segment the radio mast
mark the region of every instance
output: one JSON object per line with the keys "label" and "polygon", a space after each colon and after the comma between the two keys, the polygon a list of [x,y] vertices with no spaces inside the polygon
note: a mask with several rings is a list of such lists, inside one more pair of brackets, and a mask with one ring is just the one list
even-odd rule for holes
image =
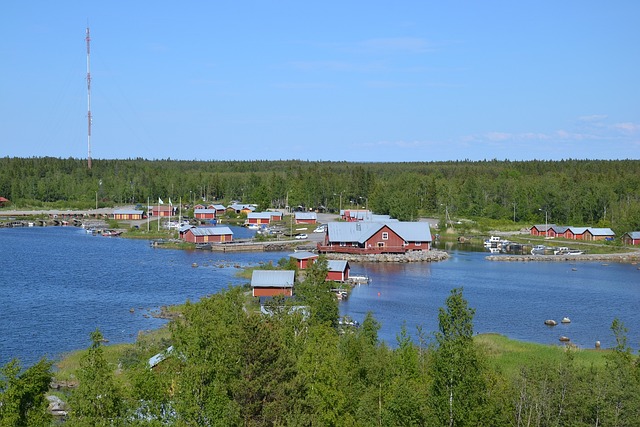
{"label": "radio mast", "polygon": [[88,26],[86,29],[86,36],[87,58],[87,98],[88,112],[87,116],[88,120],[88,134],[87,138],[88,144],[88,160],[87,164],[89,170],[92,166],[91,153],[91,128],[92,124],[91,105],[91,86],[90,63],[90,31]]}

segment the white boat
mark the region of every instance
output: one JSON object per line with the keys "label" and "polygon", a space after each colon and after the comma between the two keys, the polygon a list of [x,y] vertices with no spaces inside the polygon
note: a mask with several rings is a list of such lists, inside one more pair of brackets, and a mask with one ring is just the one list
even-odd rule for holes
{"label": "white boat", "polygon": [[538,255],[543,254],[545,253],[546,247],[545,245],[537,245],[532,248],[531,253],[533,255]]}
{"label": "white boat", "polygon": [[484,241],[484,247],[487,248],[498,247],[501,243],[501,238],[498,236],[491,236],[490,238]]}

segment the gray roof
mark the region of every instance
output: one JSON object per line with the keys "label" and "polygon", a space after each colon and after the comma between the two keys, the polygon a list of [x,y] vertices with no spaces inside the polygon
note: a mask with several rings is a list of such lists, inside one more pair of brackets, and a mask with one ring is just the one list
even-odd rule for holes
{"label": "gray roof", "polygon": [[295,272],[292,270],[254,270],[252,274],[251,285],[253,287],[261,287],[292,288],[294,283],[294,276]]}
{"label": "gray roof", "polygon": [[587,227],[569,227],[569,229],[572,233],[577,235],[585,233],[589,228]]}
{"label": "gray roof", "polygon": [[209,236],[230,235],[234,235],[230,228],[225,226],[221,227],[215,226],[217,227],[195,227],[191,229],[192,233],[197,236]]}
{"label": "gray roof", "polygon": [[595,228],[589,227],[588,229],[591,234],[595,236],[613,236],[616,234],[609,228]]}
{"label": "gray roof", "polygon": [[640,239],[640,231],[634,231],[626,233],[630,238],[635,239]]}
{"label": "gray roof", "polygon": [[211,208],[200,208],[198,209],[194,209],[194,214],[199,213],[216,213],[216,210]]}
{"label": "gray roof", "polygon": [[337,271],[342,272],[347,268],[348,264],[349,263],[345,260],[328,260],[327,262],[328,270],[329,272],[333,272]]}
{"label": "gray roof", "polygon": [[308,220],[313,220],[317,219],[317,214],[314,212],[295,212],[295,219],[298,220],[305,220],[310,219]]}
{"label": "gray roof", "polygon": [[273,216],[271,212],[251,212],[247,214],[247,218],[258,219],[269,219]]}
{"label": "gray roof", "polygon": [[[534,227],[541,231],[546,231],[556,226],[556,224],[537,224],[533,226],[532,225],[532,229]],[[571,228],[570,226],[569,228]]]}
{"label": "gray roof", "polygon": [[356,242],[361,244],[365,242],[385,225],[407,242],[419,242],[432,241],[429,225],[427,222],[408,222],[392,221],[390,222],[334,222],[328,223],[328,231],[329,241],[334,242]]}
{"label": "gray roof", "polygon": [[564,226],[554,225],[549,228],[551,229],[557,233],[561,234],[565,232],[571,227],[567,226]]}
{"label": "gray roof", "polygon": [[179,231],[181,233],[183,233],[190,229],[195,228],[197,228],[193,225],[188,224],[184,224],[180,226]]}
{"label": "gray roof", "polygon": [[224,210],[226,209],[224,205],[220,204],[216,204],[211,206],[213,209],[220,210]]}
{"label": "gray roof", "polygon": [[301,252],[296,252],[288,255],[290,258],[294,258],[299,260],[312,258],[316,258],[320,255],[307,251],[299,251]]}

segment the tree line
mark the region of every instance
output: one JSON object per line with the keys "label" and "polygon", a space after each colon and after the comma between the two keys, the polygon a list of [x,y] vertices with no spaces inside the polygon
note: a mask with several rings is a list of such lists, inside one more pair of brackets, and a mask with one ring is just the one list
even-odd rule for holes
{"label": "tree line", "polygon": [[[566,350],[564,361],[522,362],[519,371],[509,375],[490,363],[489,350],[477,344],[473,336],[473,309],[469,307],[461,288],[453,289],[438,314],[439,329],[429,336],[419,329],[414,340],[403,326],[394,348],[378,340],[379,323],[369,312],[359,328],[344,327],[339,321],[337,303],[326,277],[326,261],[321,260],[309,269],[303,282],[296,286],[297,300],[273,299],[267,306],[269,316],[248,308],[244,289],[239,286],[186,305],[181,316],[170,323],[171,336],[164,347],[135,346],[115,367],[105,361],[100,330],[91,333],[91,345],[83,356],[77,374],[79,384],[69,397],[70,411],[65,424],[71,426],[496,426],[638,426],[640,418],[640,365],[627,344],[625,327],[615,319],[612,326],[617,345],[607,353],[605,367],[584,366],[574,363],[572,350]],[[50,363],[44,360],[22,372],[17,361],[9,362],[0,372],[0,426],[49,426],[52,422],[46,411],[45,393],[51,378]],[[149,364],[149,357],[164,349],[166,358],[152,369]]]}
{"label": "tree line", "polygon": [[6,158],[0,158],[0,194],[19,207],[39,206],[43,203],[83,207],[135,204],[167,198],[189,204],[198,202],[233,201],[258,204],[259,209],[295,207],[336,211],[349,207],[365,208],[403,220],[412,220],[424,215],[475,218],[480,217],[519,223],[552,223],[577,226],[610,227],[619,234],[640,229],[640,160],[624,160],[500,161],[496,160],[478,161],[384,163],[361,163],[293,160],[269,161],[193,161],[130,159],[112,160],[94,159],[90,171],[84,160],[51,158]]}

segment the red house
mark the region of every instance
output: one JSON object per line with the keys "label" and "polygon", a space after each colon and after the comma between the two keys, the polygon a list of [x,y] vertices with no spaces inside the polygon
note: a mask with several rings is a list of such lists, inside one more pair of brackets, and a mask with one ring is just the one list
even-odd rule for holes
{"label": "red house", "polygon": [[344,282],[348,281],[349,277],[350,268],[349,263],[345,260],[328,260],[328,271],[326,279],[327,280],[339,282]]}
{"label": "red house", "polygon": [[569,227],[569,228],[566,233],[566,237],[569,239],[578,240],[585,240],[585,234],[589,228],[585,227]]}
{"label": "red house", "polygon": [[229,227],[191,227],[180,233],[182,238],[186,241],[192,243],[220,243],[231,242],[233,239],[233,233]]}
{"label": "red house", "polygon": [[303,270],[305,269],[318,259],[318,255],[314,253],[306,251],[302,251],[300,252],[296,252],[289,255],[289,257],[296,260],[296,264],[299,269]]}
{"label": "red house", "polygon": [[330,252],[337,253],[368,254],[395,253],[404,253],[410,251],[425,251],[430,250],[432,239],[429,224],[425,222],[406,222],[393,221],[385,223],[371,222],[329,222],[324,244],[318,247],[319,252],[326,253]]}
{"label": "red house", "polygon": [[613,240],[615,237],[615,233],[609,228],[591,228],[590,226],[584,234],[584,240],[596,241],[609,240]]}
{"label": "red house", "polygon": [[289,297],[293,296],[294,275],[296,273],[292,270],[254,270],[252,274],[251,285],[254,297],[271,297],[277,295],[283,295]]}

